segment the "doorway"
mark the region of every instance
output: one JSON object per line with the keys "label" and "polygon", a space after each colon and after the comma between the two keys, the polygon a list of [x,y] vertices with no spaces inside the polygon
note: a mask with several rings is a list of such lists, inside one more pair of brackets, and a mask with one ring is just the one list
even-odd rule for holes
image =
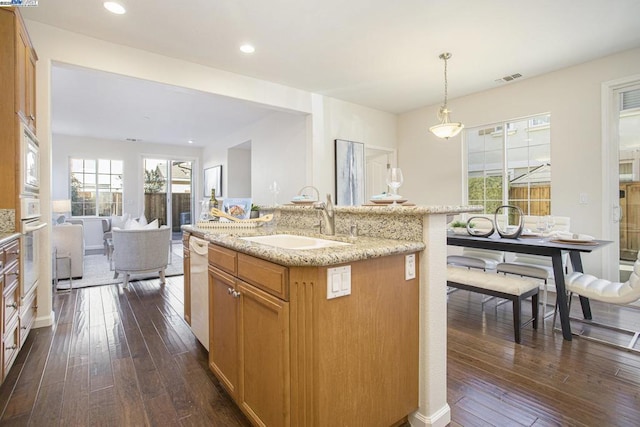
{"label": "doorway", "polygon": [[605,220],[608,220],[609,239],[614,241],[607,253],[604,262],[605,270],[610,280],[625,281],[629,278],[640,249],[640,79],[636,77],[622,82],[606,85],[608,96],[602,98],[608,100],[608,113],[605,107],[605,120],[609,119],[604,128],[610,140],[608,167],[609,192],[612,208],[610,212],[605,212]]}
{"label": "doorway", "polygon": [[188,160],[172,160],[148,158],[143,158],[144,204],[144,214],[148,221],[158,219],[160,225],[168,225],[172,230],[172,242],[181,242],[182,235],[181,226],[192,223],[193,203],[193,181],[192,176],[193,162]]}
{"label": "doorway", "polygon": [[390,149],[382,148],[375,148],[367,147],[365,153],[365,201],[370,200],[372,196],[380,194],[389,191],[386,181],[386,177],[387,171],[390,167],[395,166],[395,151]]}

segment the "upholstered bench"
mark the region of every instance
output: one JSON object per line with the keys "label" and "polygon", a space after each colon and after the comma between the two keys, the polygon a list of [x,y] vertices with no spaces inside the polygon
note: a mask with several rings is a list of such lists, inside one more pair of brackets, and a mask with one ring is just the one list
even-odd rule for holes
{"label": "upholstered bench", "polygon": [[[501,298],[511,300],[513,304],[513,318],[515,341],[521,343],[521,328],[531,323],[534,329],[537,329],[538,315],[538,302],[539,284],[534,281],[524,278],[488,273],[481,271],[449,266],[447,268],[447,286]],[[521,317],[521,302],[528,297],[532,297],[532,318],[522,324]]]}

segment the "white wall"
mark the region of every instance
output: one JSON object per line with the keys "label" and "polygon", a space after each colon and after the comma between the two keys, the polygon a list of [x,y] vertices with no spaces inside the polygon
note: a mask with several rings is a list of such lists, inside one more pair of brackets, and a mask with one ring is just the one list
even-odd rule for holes
{"label": "white wall", "polygon": [[202,149],[196,147],[138,142],[117,141],[64,135],[53,135],[53,144],[52,161],[54,166],[52,170],[52,200],[70,198],[69,165],[69,159],[73,157],[77,158],[123,160],[124,164],[123,177],[123,212],[128,213],[135,217],[141,215],[144,207],[143,192],[143,158],[165,159],[193,161],[195,166],[201,164]]}
{"label": "white wall", "polygon": [[252,197],[251,186],[251,182],[252,166],[251,162],[252,146],[251,142],[247,142],[235,147],[229,149],[227,155],[228,160],[227,177],[227,192],[223,197]]}
{"label": "white wall", "polygon": [[[269,185],[275,181],[280,188],[277,203],[286,203],[294,196],[301,187],[312,184],[306,182],[307,124],[306,115],[300,114],[274,113],[252,125],[236,132],[220,141],[216,144],[225,147],[232,147],[251,140],[250,160],[251,166],[251,196],[255,204],[264,205],[270,205],[274,203],[273,197],[269,190]],[[238,195],[231,193],[229,189],[233,188],[231,181],[240,172],[233,167],[234,162],[224,158],[226,150],[211,147],[204,150],[203,156],[206,167],[216,164],[223,163],[223,182],[224,194],[233,197]]]}
{"label": "white wall", "polygon": [[[453,121],[460,121],[469,127],[545,112],[551,112],[552,214],[571,217],[572,229],[579,232],[603,236],[603,211],[608,202],[602,200],[602,171],[601,86],[603,82],[640,73],[640,49],[636,49],[544,75],[508,84],[498,88],[449,101]],[[436,138],[428,132],[428,127],[436,123],[438,104],[400,115],[398,122],[398,143],[399,163],[405,175],[402,193],[420,204],[460,204],[462,200],[462,163],[464,148],[460,136],[448,141]],[[601,255],[594,253],[584,257],[587,271],[600,276],[602,269]],[[589,203],[579,204],[579,193],[588,193]]]}
{"label": "white wall", "polygon": [[[142,214],[144,206],[143,193],[143,158],[167,159],[192,161],[195,168],[202,163],[202,148],[162,144],[163,145],[140,142],[135,143],[64,135],[54,135],[53,140],[51,181],[52,187],[51,196],[52,200],[65,199],[70,198],[69,163],[71,157],[77,158],[123,160],[124,164],[123,177],[123,212],[136,217]],[[102,247],[101,227],[87,227],[85,229],[85,249],[98,249]],[[95,235],[99,231],[99,236]]]}
{"label": "white wall", "polygon": [[335,203],[335,138],[364,143],[366,148],[370,147],[396,149],[397,129],[397,115],[376,110],[336,99],[318,96],[314,100],[313,113],[313,129],[312,168],[309,172],[313,175],[312,183],[319,189],[322,201],[327,193],[332,194]]}

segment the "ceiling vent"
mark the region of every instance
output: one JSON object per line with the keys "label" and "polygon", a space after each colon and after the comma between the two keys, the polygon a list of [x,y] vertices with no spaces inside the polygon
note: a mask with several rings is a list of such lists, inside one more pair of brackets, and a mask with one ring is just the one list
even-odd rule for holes
{"label": "ceiling vent", "polygon": [[505,76],[501,78],[495,80],[495,82],[504,83],[509,82],[511,81],[519,78],[523,76],[519,73],[515,73],[515,74]]}

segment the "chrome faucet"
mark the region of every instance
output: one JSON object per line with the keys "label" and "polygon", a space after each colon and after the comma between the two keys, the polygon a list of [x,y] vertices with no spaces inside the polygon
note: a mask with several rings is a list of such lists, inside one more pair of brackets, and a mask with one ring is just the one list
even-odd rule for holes
{"label": "chrome faucet", "polygon": [[327,202],[315,202],[313,206],[316,210],[321,210],[324,220],[325,226],[325,230],[324,234],[329,235],[335,235],[335,213],[334,208],[331,197],[331,194],[327,194]]}

